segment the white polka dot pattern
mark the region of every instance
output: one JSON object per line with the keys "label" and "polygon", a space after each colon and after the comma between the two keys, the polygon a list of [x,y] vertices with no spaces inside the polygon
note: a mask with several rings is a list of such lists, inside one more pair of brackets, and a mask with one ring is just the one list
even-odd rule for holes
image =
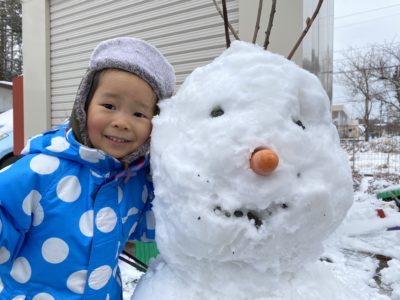
{"label": "white polka dot pattern", "polygon": [[145,203],[147,201],[148,197],[148,190],[146,185],[144,185],[142,192],[142,202]]}
{"label": "white polka dot pattern", "polygon": [[116,251],[115,258],[116,259],[117,259],[119,255],[119,250],[121,242],[119,240],[118,242]]}
{"label": "white polka dot pattern", "polygon": [[61,136],[57,137],[56,137],[51,140],[51,145],[46,148],[47,150],[55,152],[62,152],[66,150],[70,147],[70,145],[64,137],[59,137]]}
{"label": "white polka dot pattern", "polygon": [[152,211],[148,211],[146,214],[146,222],[149,229],[155,229],[155,219],[154,215]]}
{"label": "white polka dot pattern", "polygon": [[10,257],[10,253],[8,249],[4,246],[0,248],[0,264],[2,264],[8,261]]}
{"label": "white polka dot pattern", "polygon": [[38,174],[42,175],[46,175],[51,174],[55,172],[59,166],[60,162],[58,158],[53,156],[51,156],[44,154],[38,154],[37,156],[33,157],[30,163],[30,167],[32,171]]}
{"label": "white polka dot pattern", "polygon": [[136,228],[138,224],[136,221],[132,226],[129,233],[129,236],[133,234],[136,229]]}
{"label": "white polka dot pattern", "polygon": [[36,294],[32,299],[33,300],[55,300],[55,298],[51,295],[47,293],[38,293],[40,294]]}
{"label": "white polka dot pattern", "polygon": [[[85,297],[85,293],[95,294],[96,299],[121,299],[121,290],[113,280],[120,281],[118,274],[118,256],[130,234],[134,233],[133,238],[139,238],[147,230],[143,207],[148,208],[144,203],[151,199],[152,188],[146,176],[148,169],[148,158],[139,164],[130,166],[131,180],[125,181],[127,173],[120,162],[101,151],[81,146],[74,138],[71,130],[65,128],[50,131],[36,138],[30,140],[26,155],[0,175],[1,180],[5,179],[7,188],[0,186],[1,201],[10,218],[0,218],[0,235],[5,242],[0,244],[0,265],[3,271],[0,277],[0,299],[8,292],[8,298],[40,300],[69,299],[75,297]],[[20,251],[16,259],[13,252],[17,246]],[[7,282],[7,286],[3,286],[2,282]],[[140,226],[141,232],[136,232]],[[152,231],[149,236],[155,236]],[[115,284],[111,285],[111,278]]]}
{"label": "white polka dot pattern", "polygon": [[81,186],[79,180],[76,176],[66,176],[60,180],[57,186],[57,195],[62,201],[67,202],[72,202],[76,201],[79,197],[81,193]]}
{"label": "white polka dot pattern", "polygon": [[79,294],[83,294],[85,288],[87,276],[87,270],[82,270],[75,272],[70,275],[67,280],[67,285],[68,289],[75,293]]}
{"label": "white polka dot pattern", "polygon": [[34,214],[33,222],[32,224],[33,226],[37,226],[41,224],[44,218],[44,211],[42,206],[38,202],[37,206],[33,212]]}
{"label": "white polka dot pattern", "polygon": [[103,178],[103,176],[92,170],[91,173],[94,177],[101,178]]}
{"label": "white polka dot pattern", "polygon": [[112,208],[108,207],[107,207],[100,209],[96,216],[96,225],[99,231],[104,232],[102,233],[107,233],[111,232],[114,228],[116,224],[117,220],[117,216],[115,212]]}
{"label": "white polka dot pattern", "polygon": [[120,204],[122,202],[123,196],[123,192],[121,188],[119,186],[118,188],[118,203]]}
{"label": "white polka dot pattern", "polygon": [[130,209],[129,210],[126,216],[122,218],[122,222],[125,223],[130,216],[135,215],[139,212],[137,208],[135,207],[134,207]]}
{"label": "white polka dot pattern", "polygon": [[66,242],[61,239],[57,238],[49,238],[43,243],[42,248],[42,255],[45,260],[50,263],[55,264],[63,262],[67,257],[69,252],[69,247]]}
{"label": "white polka dot pattern", "polygon": [[85,147],[80,147],[79,152],[80,157],[84,160],[89,162],[96,163],[105,158],[105,155],[103,154],[98,150]]}
{"label": "white polka dot pattern", "polygon": [[22,206],[24,213],[29,216],[34,212],[38,205],[42,197],[40,193],[36,190],[32,190],[25,198],[23,201]]}
{"label": "white polka dot pattern", "polygon": [[88,282],[89,287],[95,290],[98,290],[105,286],[111,277],[112,271],[111,267],[107,265],[106,265],[99,267],[92,271],[89,277]]}
{"label": "white polka dot pattern", "polygon": [[79,221],[79,227],[82,234],[88,237],[93,237],[93,231],[94,215],[93,210],[89,210],[82,214]]}
{"label": "white polka dot pattern", "polygon": [[27,259],[23,257],[18,257],[14,262],[12,266],[12,268],[10,274],[13,279],[20,283],[25,283],[29,281],[31,276],[31,267]]}

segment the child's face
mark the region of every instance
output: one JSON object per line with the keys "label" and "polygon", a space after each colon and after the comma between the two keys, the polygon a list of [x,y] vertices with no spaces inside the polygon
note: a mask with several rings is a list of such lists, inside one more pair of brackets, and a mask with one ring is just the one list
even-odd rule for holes
{"label": "child's face", "polygon": [[97,88],[92,98],[88,108],[87,124],[89,139],[94,148],[100,149],[112,156],[119,159],[122,158],[138,149],[149,137],[152,127],[151,121],[156,103],[156,97],[154,92],[147,82],[132,74],[121,70],[112,69],[101,72]]}

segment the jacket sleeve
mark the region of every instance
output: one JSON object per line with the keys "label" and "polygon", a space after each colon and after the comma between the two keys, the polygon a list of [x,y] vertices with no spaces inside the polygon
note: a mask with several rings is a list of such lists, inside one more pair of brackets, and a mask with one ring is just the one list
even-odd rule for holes
{"label": "jacket sleeve", "polygon": [[0,249],[10,255],[11,259],[18,253],[26,234],[39,218],[35,218],[35,214],[40,212],[41,205],[40,202],[42,197],[48,186],[51,175],[42,175],[35,171],[35,162],[32,163],[33,154],[22,158],[12,165],[0,170]]}
{"label": "jacket sleeve", "polygon": [[152,209],[152,202],[154,198],[154,191],[153,184],[151,180],[147,180],[145,185],[143,187],[142,197],[144,198],[145,203],[140,219],[138,220],[138,224],[135,231],[131,235],[129,238],[131,240],[137,240],[145,242],[150,242],[154,241],[155,237],[155,222],[154,215]]}

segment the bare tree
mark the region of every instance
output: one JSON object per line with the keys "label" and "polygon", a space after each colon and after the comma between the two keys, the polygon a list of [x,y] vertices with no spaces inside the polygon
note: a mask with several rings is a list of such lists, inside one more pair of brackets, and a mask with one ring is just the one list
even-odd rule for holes
{"label": "bare tree", "polygon": [[0,3],[0,80],[6,80],[10,81],[17,75],[21,74],[22,66],[22,22],[21,18],[22,10],[20,0],[1,0]]}
{"label": "bare tree", "polygon": [[386,44],[380,45],[380,55],[378,63],[378,68],[376,71],[376,75],[377,79],[383,82],[383,87],[384,87],[381,98],[380,100],[393,111],[400,113],[400,44],[389,43],[391,44]]}
{"label": "bare tree", "polygon": [[367,142],[370,136],[372,126],[371,122],[373,109],[374,105],[377,106],[382,95],[382,83],[377,80],[377,73],[379,60],[380,52],[376,47],[372,47],[367,51],[350,49],[344,54],[344,58],[338,66],[338,79],[349,92],[354,102],[361,104],[362,110],[360,117],[364,126],[364,137]]}

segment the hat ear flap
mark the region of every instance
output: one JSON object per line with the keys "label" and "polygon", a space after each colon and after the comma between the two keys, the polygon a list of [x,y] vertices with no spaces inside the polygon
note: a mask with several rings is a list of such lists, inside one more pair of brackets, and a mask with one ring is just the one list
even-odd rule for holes
{"label": "hat ear flap", "polygon": [[79,143],[83,144],[82,137],[80,131],[80,127],[79,122],[77,118],[75,110],[72,110],[69,122],[69,124],[72,129],[74,136]]}

